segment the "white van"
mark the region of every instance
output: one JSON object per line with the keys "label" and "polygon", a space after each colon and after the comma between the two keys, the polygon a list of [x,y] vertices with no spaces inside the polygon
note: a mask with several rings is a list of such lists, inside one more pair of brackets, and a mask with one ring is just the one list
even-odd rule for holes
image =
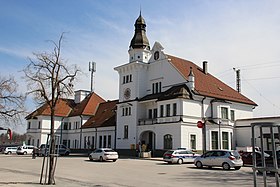
{"label": "white van", "polygon": [[20,155],[27,154],[32,154],[33,152],[34,146],[30,145],[22,145],[24,146],[19,146],[16,152],[18,154],[22,154]]}
{"label": "white van", "polygon": [[6,147],[4,150],[4,154],[10,154],[18,152],[17,151],[17,147]]}

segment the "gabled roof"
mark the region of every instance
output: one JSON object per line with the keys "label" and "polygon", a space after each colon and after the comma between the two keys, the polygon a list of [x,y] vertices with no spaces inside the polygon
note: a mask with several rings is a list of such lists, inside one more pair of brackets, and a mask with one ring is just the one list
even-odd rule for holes
{"label": "gabled roof", "polygon": [[72,111],[69,116],[89,115],[94,115],[97,109],[99,104],[105,102],[105,100],[95,93],[93,92],[87,96],[82,102],[76,105]]}
{"label": "gabled roof", "polygon": [[[55,116],[62,117],[67,117],[70,113],[72,109],[75,105],[74,100],[70,99],[59,99],[57,105],[55,112]],[[40,107],[24,118],[28,119],[26,120],[30,119],[35,118],[40,115],[50,116],[51,113],[50,110],[49,106],[46,104],[45,104]]]}
{"label": "gabled roof", "polygon": [[170,60],[170,62],[179,72],[187,81],[191,66],[195,77],[195,93],[200,95],[205,96],[216,98],[223,99],[231,101],[243,103],[252,105],[257,106],[257,104],[232,88],[224,83],[220,80],[213,76],[209,73],[205,74],[201,68],[192,62],[176,57],[171,55],[167,55]]}
{"label": "gabled roof", "polygon": [[96,114],[89,119],[87,121],[82,127],[83,128],[94,128],[101,127],[116,126],[116,114],[115,110],[117,109],[116,106],[116,105],[118,102],[118,100],[113,100],[115,101],[108,101],[100,104],[96,112]]}

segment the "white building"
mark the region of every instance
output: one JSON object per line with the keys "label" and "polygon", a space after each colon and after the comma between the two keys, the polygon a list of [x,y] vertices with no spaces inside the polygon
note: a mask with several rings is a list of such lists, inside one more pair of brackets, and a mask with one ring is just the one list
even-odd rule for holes
{"label": "white building", "polygon": [[[252,128],[251,124],[254,123],[275,123],[280,125],[280,116],[276,116],[274,117],[264,117],[254,118],[242,119],[236,120],[234,128],[234,132],[235,146],[238,147],[251,147],[252,145]],[[263,139],[264,145],[263,149],[266,150],[271,150],[272,147],[271,142],[271,133],[270,128],[263,128]],[[257,147],[261,147],[260,131],[257,127],[255,130],[255,143]],[[280,140],[279,142],[280,137],[278,132],[279,130],[278,128],[274,128],[276,146],[279,150],[280,148]]]}
{"label": "white building", "polygon": [[[146,34],[146,25],[141,13],[135,23],[135,33],[131,41],[129,48],[129,59],[127,63],[114,68],[119,74],[119,102],[117,105],[117,120],[116,147],[119,149],[128,149],[139,142],[147,144],[150,150],[161,150],[172,149],[182,147],[201,150],[206,149],[231,149],[233,144],[233,127],[235,119],[239,119],[252,117],[252,112],[256,105],[255,103],[210,74],[208,71],[208,63],[203,61],[203,69],[191,62],[177,57],[165,54],[162,45],[156,41],[151,50]],[[205,121],[205,128],[200,129],[196,126],[198,121]]]}
{"label": "white building", "polygon": [[[151,49],[146,34],[146,25],[141,13],[135,23],[135,33],[128,50],[129,58],[127,63],[114,68],[119,74],[119,99],[107,102],[94,93],[80,91],[76,93],[76,103],[72,100],[61,100],[62,111],[56,110],[55,132],[61,136],[61,142],[73,149],[81,149],[101,147],[112,147],[120,150],[129,150],[139,144],[146,144],[149,150],[161,152],[167,149],[172,149],[180,147],[200,150],[219,149],[231,149],[233,145],[233,135],[234,121],[237,119],[252,118],[252,112],[257,104],[216,78],[208,72],[208,63],[203,61],[203,69],[191,62],[165,53],[161,44],[156,41]],[[46,141],[46,136],[50,131],[50,119],[46,106],[42,106],[27,117],[28,125],[27,134],[29,143],[37,146]],[[197,121],[201,121],[205,124],[203,129],[197,127]]]}

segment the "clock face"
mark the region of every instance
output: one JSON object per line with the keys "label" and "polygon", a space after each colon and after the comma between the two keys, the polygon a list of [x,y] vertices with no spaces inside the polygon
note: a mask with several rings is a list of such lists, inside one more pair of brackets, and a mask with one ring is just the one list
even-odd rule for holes
{"label": "clock face", "polygon": [[124,92],[124,97],[125,99],[129,99],[131,95],[131,90],[128,88],[126,88]]}

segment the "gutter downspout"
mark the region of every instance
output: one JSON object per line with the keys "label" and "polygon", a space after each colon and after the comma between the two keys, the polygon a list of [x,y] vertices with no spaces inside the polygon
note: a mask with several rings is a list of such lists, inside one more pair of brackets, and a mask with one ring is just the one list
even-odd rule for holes
{"label": "gutter downspout", "polygon": [[78,116],[81,118],[80,125],[81,123],[80,132],[80,148],[81,150],[82,140],[82,125],[83,119],[82,115]]}
{"label": "gutter downspout", "polygon": [[95,126],[95,150],[97,147],[97,128]]}
{"label": "gutter downspout", "polygon": [[207,98],[205,97],[204,97],[201,102],[202,104],[202,116],[201,116],[204,123],[204,125],[202,129],[202,137],[203,139],[202,141],[203,155],[206,151],[206,121],[205,116],[204,112],[205,114],[204,105],[204,100]]}

